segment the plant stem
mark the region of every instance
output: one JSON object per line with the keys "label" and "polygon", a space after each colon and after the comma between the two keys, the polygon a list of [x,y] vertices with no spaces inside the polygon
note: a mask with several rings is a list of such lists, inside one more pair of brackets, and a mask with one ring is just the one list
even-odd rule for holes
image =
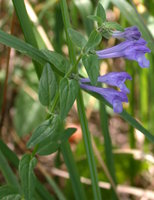
{"label": "plant stem", "polygon": [[75,195],[75,199],[78,200],[78,199],[82,200],[86,200],[86,198],[82,185],[80,181],[80,177],[79,177],[76,165],[74,161],[72,152],[70,146],[68,142],[61,144],[61,151],[63,155],[65,163],[68,169],[72,185],[73,190]]}
{"label": "plant stem", "polygon": [[84,142],[86,150],[87,157],[89,165],[92,182],[92,185],[94,197],[94,199],[99,200],[99,199],[102,200],[100,190],[98,184],[98,178],[97,174],[96,165],[92,148],[92,145],[89,131],[88,127],[88,123],[86,118],[84,105],[83,100],[82,94],[80,90],[78,96],[77,100],[78,112],[81,124],[81,128],[82,128]]}
{"label": "plant stem", "polygon": [[[106,112],[106,108],[104,104],[100,101],[100,115],[101,123],[102,133],[104,138],[105,154],[107,165],[108,168],[115,185],[116,185],[115,166],[114,168],[114,159],[112,151],[112,145],[110,136],[108,128],[108,117]],[[112,199],[117,199],[117,195],[113,189],[112,192]]]}
{"label": "plant stem", "polygon": [[[79,94],[77,100],[78,111],[81,123],[81,124],[83,135],[86,151],[88,159],[89,166],[92,180],[92,186],[94,195],[94,199],[99,200],[99,199],[101,200],[101,195],[100,190],[98,186],[98,180],[96,168],[92,146],[89,132],[88,127],[88,123],[86,118],[84,106],[81,91],[79,91]],[[68,31],[67,31],[70,26],[70,22],[67,7],[66,0],[61,0],[61,6],[64,23],[66,34],[68,44],[70,59],[73,66],[76,66],[76,63],[78,64],[79,61],[76,62],[75,54],[75,51],[72,43],[69,37]],[[80,56],[79,59],[77,60],[80,60]]]}
{"label": "plant stem", "polygon": [[[89,130],[88,129],[88,123],[86,118],[84,106],[81,91],[79,91],[79,94],[77,98],[77,103],[79,116],[80,118],[83,135],[86,151],[88,159],[89,166],[92,180],[92,186],[95,200],[101,200],[101,195],[100,190],[98,186],[98,180],[96,168],[92,147]],[[69,52],[71,62],[75,67],[76,60],[75,55],[75,51],[73,47],[73,45],[69,37],[68,30],[71,26],[70,25],[69,15],[68,13],[66,0],[61,0],[61,5],[62,15],[63,17],[66,34],[68,44]]]}

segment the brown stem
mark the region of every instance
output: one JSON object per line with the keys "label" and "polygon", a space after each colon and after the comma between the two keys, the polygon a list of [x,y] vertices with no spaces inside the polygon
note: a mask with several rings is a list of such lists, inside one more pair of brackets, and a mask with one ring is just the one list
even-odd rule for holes
{"label": "brown stem", "polygon": [[[8,51],[6,65],[6,71],[4,83],[3,96],[2,105],[1,112],[0,127],[0,134],[2,129],[5,116],[7,101],[7,94],[8,84],[9,68],[10,62],[11,48],[8,48]],[[15,33],[14,32],[14,27],[16,26],[14,26],[16,18],[15,11],[13,14],[11,25],[11,34]]]}

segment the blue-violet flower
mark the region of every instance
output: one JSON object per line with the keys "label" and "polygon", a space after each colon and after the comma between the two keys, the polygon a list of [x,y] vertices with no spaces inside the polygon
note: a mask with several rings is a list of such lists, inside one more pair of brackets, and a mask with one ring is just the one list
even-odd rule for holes
{"label": "blue-violet flower", "polygon": [[124,31],[125,32],[117,31],[113,31],[112,36],[112,37],[120,39],[123,38],[127,40],[138,40],[141,36],[141,34],[136,26],[132,26],[132,27],[125,28]]}
{"label": "blue-violet flower", "polygon": [[122,104],[122,102],[128,102],[128,99],[126,93],[118,91],[114,89],[110,88],[103,88],[92,86],[86,84],[82,84],[81,82],[80,87],[86,90],[88,90],[99,94],[105,98],[110,104],[112,104],[114,112],[119,113],[121,113],[123,109]]}
{"label": "blue-violet flower", "polygon": [[140,40],[127,40],[117,45],[110,48],[104,49],[105,50],[96,51],[97,56],[98,54],[99,59],[110,58],[123,57],[130,60],[135,60],[139,63],[140,67],[145,68],[149,67],[149,60],[146,59],[145,54],[145,53],[149,53],[151,52],[149,48],[146,45],[146,41],[142,38],[138,39]]}
{"label": "blue-violet flower", "polygon": [[[97,80],[99,82],[105,83],[111,86],[115,86],[119,88],[122,92],[129,93],[129,89],[126,87],[125,82],[127,79],[132,80],[131,76],[128,73],[124,72],[112,72],[108,73],[102,76],[99,76]],[[81,78],[80,81],[82,83],[89,83],[90,81],[90,79],[88,78]]]}
{"label": "blue-violet flower", "polygon": [[119,113],[121,113],[123,109],[122,104],[122,102],[128,102],[127,94],[129,91],[125,84],[124,83],[127,79],[131,80],[131,76],[125,72],[112,72],[105,75],[101,76],[98,77],[98,82],[106,83],[107,84],[113,86],[119,87],[121,91],[118,91],[112,88],[104,88],[88,85],[84,83],[90,83],[90,79],[88,78],[81,78],[80,81],[80,87],[83,89],[91,91],[99,94],[105,98],[110,104],[112,104],[114,112]]}

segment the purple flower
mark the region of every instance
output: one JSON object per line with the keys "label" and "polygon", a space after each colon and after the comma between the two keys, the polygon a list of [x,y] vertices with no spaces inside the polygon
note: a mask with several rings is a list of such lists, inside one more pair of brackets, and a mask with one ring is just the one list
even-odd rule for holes
{"label": "purple flower", "polygon": [[83,85],[81,82],[80,87],[83,89],[91,91],[99,94],[105,98],[110,104],[112,104],[114,112],[119,113],[121,113],[123,109],[122,104],[122,102],[128,102],[128,100],[127,96],[125,92],[121,92],[111,88],[101,88],[84,84]]}
{"label": "purple flower", "polygon": [[118,38],[123,38],[127,40],[138,40],[141,36],[141,34],[136,26],[132,26],[132,27],[125,28],[125,31],[124,32],[118,31],[113,31],[112,36],[112,37],[116,38],[120,39]]}
{"label": "purple flower", "polygon": [[[129,93],[129,89],[126,87],[125,82],[127,79],[132,80],[131,76],[128,73],[124,72],[111,72],[102,76],[99,76],[97,80],[99,82],[105,83],[111,86],[114,86],[119,87],[122,92]],[[79,80],[82,82],[80,83],[86,83],[90,82],[90,79],[88,78],[83,78]]]}
{"label": "purple flower", "polygon": [[140,67],[145,68],[149,67],[149,61],[146,59],[145,54],[145,53],[149,53],[151,52],[149,48],[146,45],[146,41],[142,38],[138,39],[140,40],[127,40],[117,45],[110,48],[104,49],[105,50],[96,51],[96,53],[100,59],[109,58],[123,57],[130,60],[135,60],[139,63]]}

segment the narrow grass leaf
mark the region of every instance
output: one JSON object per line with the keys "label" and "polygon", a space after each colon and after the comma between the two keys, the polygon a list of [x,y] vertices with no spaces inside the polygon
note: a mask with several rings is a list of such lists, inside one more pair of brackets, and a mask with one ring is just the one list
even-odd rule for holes
{"label": "narrow grass leaf", "polygon": [[60,54],[54,51],[50,51],[46,49],[45,50],[41,50],[41,51],[45,57],[46,59],[47,60],[55,66],[56,68],[57,69],[62,72],[65,73],[69,70],[70,66],[70,64],[68,60]]}
{"label": "narrow grass leaf", "polygon": [[59,57],[56,56],[56,59],[54,55],[54,59],[49,59],[49,56],[45,55],[44,52],[43,52],[39,50],[27,43],[19,39],[18,38],[4,32],[5,31],[0,30],[0,43],[1,43],[5,45],[15,49],[23,54],[27,55],[28,56],[34,60],[35,60],[41,64],[42,64],[42,68],[43,70],[43,65],[47,63],[47,62],[52,64],[53,70],[57,72],[60,75],[64,75],[63,68],[63,61],[59,67]]}
{"label": "narrow grass leaf", "polygon": [[[38,48],[37,42],[33,31],[33,27],[31,22],[28,16],[25,5],[24,0],[16,1],[17,0],[12,0],[13,4],[15,8],[16,13],[20,23],[22,29],[24,34],[25,39],[28,43],[37,48]],[[33,61],[35,68],[36,72],[38,76],[39,78],[42,72],[42,67],[40,63],[35,60]]]}
{"label": "narrow grass leaf", "polygon": [[78,200],[78,199],[82,200],[86,200],[87,199],[85,195],[85,193],[83,189],[83,187],[80,181],[80,176],[79,176],[77,167],[75,162],[74,159],[70,146],[68,142],[66,142],[61,145],[61,152],[63,156],[65,163],[69,172],[70,178],[72,184],[72,188],[75,195],[74,199]]}

